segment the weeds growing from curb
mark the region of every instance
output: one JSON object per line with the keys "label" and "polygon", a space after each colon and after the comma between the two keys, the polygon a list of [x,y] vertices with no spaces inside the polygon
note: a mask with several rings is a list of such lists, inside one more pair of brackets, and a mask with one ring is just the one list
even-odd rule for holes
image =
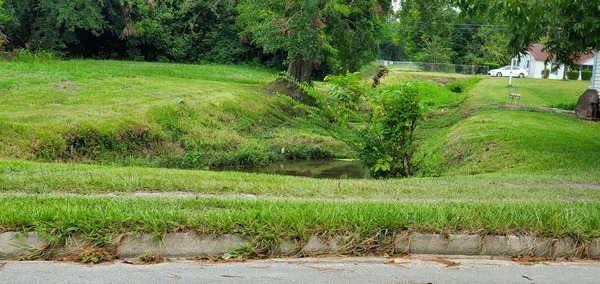
{"label": "weeds growing from curb", "polygon": [[154,264],[163,262],[164,260],[160,255],[153,253],[143,253],[145,254],[138,255],[137,258],[138,259],[145,264]]}
{"label": "weeds growing from curb", "polygon": [[79,259],[82,263],[86,263],[99,264],[97,263],[112,261],[115,257],[105,249],[100,247],[88,247],[78,254]]}

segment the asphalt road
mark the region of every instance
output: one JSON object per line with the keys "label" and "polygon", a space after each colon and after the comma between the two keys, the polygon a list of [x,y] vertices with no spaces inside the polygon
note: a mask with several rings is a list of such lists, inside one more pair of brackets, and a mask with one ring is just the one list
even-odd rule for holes
{"label": "asphalt road", "polygon": [[123,261],[94,265],[63,262],[23,261],[0,261],[0,283],[187,283],[412,283],[600,283],[600,261],[548,262],[526,263],[509,260],[495,260],[483,258],[423,256],[413,256],[409,258],[388,259],[384,258],[324,258],[278,259],[238,262],[217,263],[211,262],[178,260],[148,265],[131,264]]}

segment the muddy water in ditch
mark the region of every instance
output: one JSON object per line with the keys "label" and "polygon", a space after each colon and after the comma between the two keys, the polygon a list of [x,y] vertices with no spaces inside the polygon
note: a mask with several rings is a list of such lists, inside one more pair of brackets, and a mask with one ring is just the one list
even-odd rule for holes
{"label": "muddy water in ditch", "polygon": [[369,178],[368,172],[364,167],[362,163],[357,161],[341,160],[304,160],[300,161],[287,161],[274,164],[269,166],[243,169],[242,171],[247,172],[273,174],[280,175],[299,176],[315,178],[327,178],[338,179],[342,178],[355,179],[362,179]]}

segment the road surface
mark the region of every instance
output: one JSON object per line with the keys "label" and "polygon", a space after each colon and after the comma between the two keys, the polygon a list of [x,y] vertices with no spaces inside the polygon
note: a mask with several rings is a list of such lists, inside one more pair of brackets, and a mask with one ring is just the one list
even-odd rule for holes
{"label": "road surface", "polygon": [[573,283],[600,283],[600,261],[527,262],[508,260],[495,260],[488,258],[433,256],[412,256],[405,258],[313,258],[254,260],[241,262],[215,262],[180,260],[173,260],[150,265],[135,264],[136,260],[125,261],[119,260],[113,262],[93,265],[65,262],[35,261],[0,261],[0,283],[187,283],[412,283]]}

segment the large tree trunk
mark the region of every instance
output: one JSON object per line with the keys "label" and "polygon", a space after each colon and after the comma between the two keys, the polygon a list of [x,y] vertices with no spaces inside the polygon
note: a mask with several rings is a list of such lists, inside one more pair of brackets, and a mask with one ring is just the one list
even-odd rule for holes
{"label": "large tree trunk", "polygon": [[288,72],[290,75],[300,82],[309,83],[311,78],[313,69],[313,59],[306,59],[298,56],[293,60],[289,63]]}

